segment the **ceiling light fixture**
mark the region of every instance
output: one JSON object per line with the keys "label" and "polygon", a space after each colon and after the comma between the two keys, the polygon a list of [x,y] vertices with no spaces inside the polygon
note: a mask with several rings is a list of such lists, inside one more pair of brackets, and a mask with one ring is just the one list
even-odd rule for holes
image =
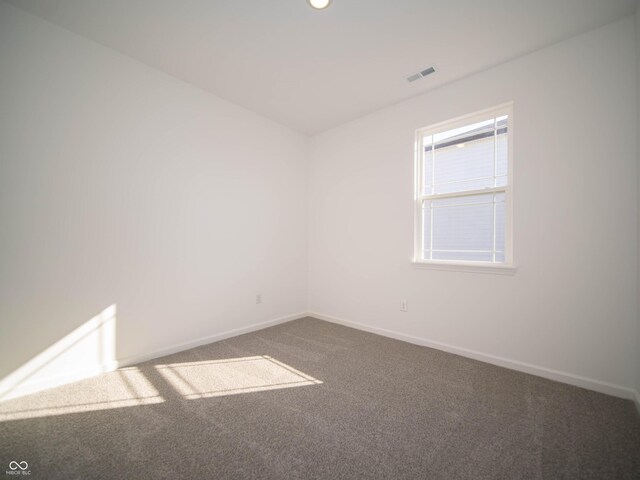
{"label": "ceiling light fixture", "polygon": [[307,0],[310,6],[314,8],[315,9],[324,9],[328,7],[331,3],[332,0]]}

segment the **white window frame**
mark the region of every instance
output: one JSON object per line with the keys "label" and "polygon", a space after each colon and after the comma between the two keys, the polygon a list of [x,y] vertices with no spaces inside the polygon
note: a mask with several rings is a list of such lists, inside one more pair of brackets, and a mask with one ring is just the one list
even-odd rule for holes
{"label": "white window frame", "polygon": [[[435,124],[416,130],[414,173],[414,203],[415,207],[414,226],[414,252],[413,263],[415,267],[442,270],[448,270],[478,273],[489,273],[513,275],[517,269],[514,259],[513,252],[513,137],[514,130],[513,111],[513,102],[504,104]],[[432,135],[485,120],[491,117],[495,118],[508,115],[507,128],[508,160],[507,185],[503,187],[490,187],[482,189],[429,195],[423,195],[423,181],[424,177],[422,173],[424,150],[423,137]],[[505,262],[501,263],[478,261],[434,260],[423,258],[423,201],[431,199],[458,197],[490,193],[501,193],[505,192]]]}

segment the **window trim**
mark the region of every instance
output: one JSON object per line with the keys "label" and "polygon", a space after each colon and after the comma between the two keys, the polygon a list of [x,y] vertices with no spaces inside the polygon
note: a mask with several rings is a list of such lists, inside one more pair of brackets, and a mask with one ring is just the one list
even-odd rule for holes
{"label": "window trim", "polygon": [[[414,254],[412,262],[415,267],[429,269],[479,273],[487,273],[513,275],[517,270],[513,252],[514,235],[513,228],[513,193],[514,187],[513,162],[514,134],[513,101],[441,122],[416,130],[415,137],[414,168]],[[428,260],[422,259],[422,237],[424,229],[422,223],[422,206],[424,198],[421,194],[422,174],[422,160],[424,153],[424,147],[422,139],[427,135],[432,135],[485,120],[490,116],[495,117],[508,115],[507,142],[508,146],[507,151],[507,186],[497,188],[505,193],[505,262],[499,263],[478,261]],[[454,197],[469,195],[470,191],[463,191],[440,195]],[[496,190],[495,187],[471,191],[477,194],[490,193]]]}

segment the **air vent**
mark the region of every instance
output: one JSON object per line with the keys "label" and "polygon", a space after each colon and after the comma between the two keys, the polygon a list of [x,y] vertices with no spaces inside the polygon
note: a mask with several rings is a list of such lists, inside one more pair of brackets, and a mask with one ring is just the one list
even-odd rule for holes
{"label": "air vent", "polygon": [[410,75],[407,79],[409,82],[413,82],[436,72],[434,67],[429,67],[418,73]]}

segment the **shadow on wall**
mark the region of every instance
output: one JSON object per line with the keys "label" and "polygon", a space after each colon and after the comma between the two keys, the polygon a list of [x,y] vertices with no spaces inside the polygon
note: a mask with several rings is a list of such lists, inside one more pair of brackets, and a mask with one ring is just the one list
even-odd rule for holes
{"label": "shadow on wall", "polygon": [[118,365],[115,357],[116,353],[116,306],[114,303],[23,365],[0,381],[0,400],[6,400],[58,386],[116,369]]}

